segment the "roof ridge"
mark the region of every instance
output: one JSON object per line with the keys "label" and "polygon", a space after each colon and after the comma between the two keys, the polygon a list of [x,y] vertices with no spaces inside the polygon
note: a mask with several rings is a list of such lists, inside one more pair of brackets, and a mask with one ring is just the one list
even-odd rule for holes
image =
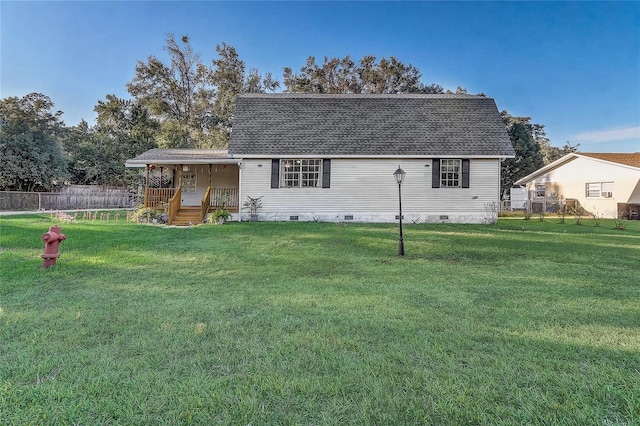
{"label": "roof ridge", "polygon": [[407,93],[384,94],[358,93],[271,93],[245,93],[238,96],[244,98],[353,98],[373,98],[377,99],[384,98],[388,98],[397,99],[402,98],[409,99],[414,98],[418,99],[433,98],[470,99],[468,98],[491,99],[493,98],[483,95],[459,94],[449,94],[445,93],[439,94]]}

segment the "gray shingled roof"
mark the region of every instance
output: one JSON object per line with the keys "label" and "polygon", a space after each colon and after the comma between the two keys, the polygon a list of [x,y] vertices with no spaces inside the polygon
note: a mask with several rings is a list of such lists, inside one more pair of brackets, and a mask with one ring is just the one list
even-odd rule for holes
{"label": "gray shingled roof", "polygon": [[153,163],[176,164],[196,164],[220,162],[229,158],[227,150],[199,149],[151,149],[132,159],[127,160],[126,166],[131,167],[142,166]]}
{"label": "gray shingled roof", "polygon": [[235,157],[250,156],[279,156],[300,155],[343,156],[488,156],[510,157],[515,155],[512,145],[493,99],[482,96],[458,95],[359,95],[251,94],[237,97],[229,153]]}

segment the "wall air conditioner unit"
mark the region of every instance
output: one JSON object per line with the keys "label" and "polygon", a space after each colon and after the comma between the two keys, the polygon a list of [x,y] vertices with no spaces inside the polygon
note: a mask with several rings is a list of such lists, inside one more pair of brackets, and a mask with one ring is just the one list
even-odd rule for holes
{"label": "wall air conditioner unit", "polygon": [[611,192],[602,192],[602,194],[601,194],[603,198],[611,198],[613,197],[613,193]]}

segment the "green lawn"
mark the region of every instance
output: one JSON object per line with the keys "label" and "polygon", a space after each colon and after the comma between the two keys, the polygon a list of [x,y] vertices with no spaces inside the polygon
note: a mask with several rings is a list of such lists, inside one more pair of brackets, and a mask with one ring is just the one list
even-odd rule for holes
{"label": "green lawn", "polygon": [[147,425],[154,424],[305,425],[440,425],[485,424],[640,425],[640,221],[625,222],[626,230],[615,230],[613,221],[558,224],[558,219],[500,219],[497,225],[410,225],[405,227],[405,258],[397,258],[397,228],[392,225],[305,223],[235,223],[179,228],[84,220],[61,225],[66,236],[56,267],[41,269],[42,235],[54,221],[47,215],[0,217],[0,424],[78,424]]}

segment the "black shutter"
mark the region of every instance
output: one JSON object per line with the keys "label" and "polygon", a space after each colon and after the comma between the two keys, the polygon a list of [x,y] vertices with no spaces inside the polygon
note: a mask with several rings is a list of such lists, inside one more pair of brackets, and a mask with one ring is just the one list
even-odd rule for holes
{"label": "black shutter", "polygon": [[278,159],[272,159],[271,174],[271,188],[279,188],[279,184],[280,176],[279,177],[280,160]]}
{"label": "black shutter", "polygon": [[462,188],[469,188],[469,180],[470,164],[470,160],[468,159],[462,159]]}
{"label": "black shutter", "polygon": [[329,159],[323,159],[322,162],[322,188],[330,188],[331,172],[331,160]]}
{"label": "black shutter", "polygon": [[432,188],[439,188],[440,186],[440,159],[433,159],[432,164]]}

